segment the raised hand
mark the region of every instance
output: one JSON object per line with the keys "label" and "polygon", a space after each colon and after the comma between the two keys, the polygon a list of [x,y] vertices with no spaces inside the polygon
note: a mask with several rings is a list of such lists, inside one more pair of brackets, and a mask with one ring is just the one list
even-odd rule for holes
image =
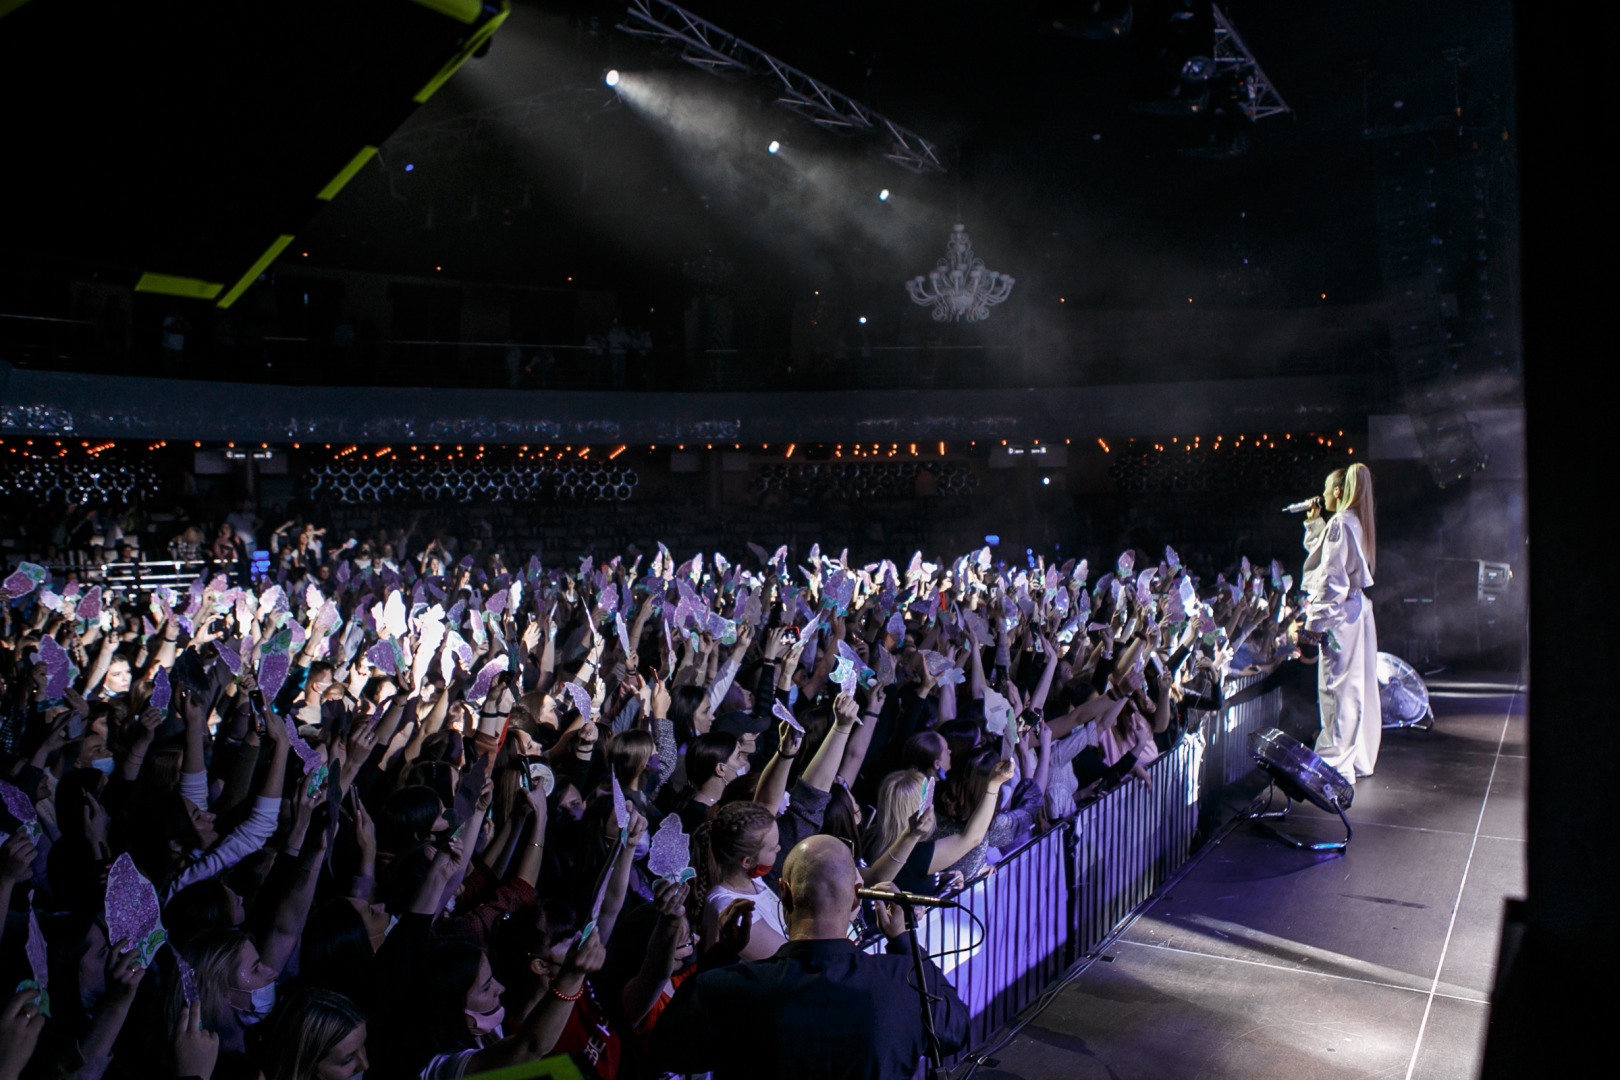
{"label": "raised hand", "polygon": [[802,745],[803,735],[784,720],[779,725],[779,752],[784,756],[791,756],[797,754]]}
{"label": "raised hand", "polygon": [[936,810],[932,804],[926,807],[922,807],[911,816],[907,828],[907,835],[917,840],[922,841],[933,835],[937,822]]}
{"label": "raised hand", "polygon": [[87,788],[84,792],[85,805],[82,809],[82,819],[85,836],[92,846],[99,845],[108,839],[110,824],[110,814]]}
{"label": "raised hand", "polygon": [[[904,909],[900,905],[874,901],[874,912],[879,928],[885,936],[891,939],[905,934],[907,929]],[[897,886],[891,881],[874,884],[873,889],[885,891],[899,891]]]}
{"label": "raised hand", "polygon": [[27,989],[12,994],[0,1008],[0,1076],[8,1079],[19,1076],[32,1055],[47,1019],[39,1010],[39,990]]}
{"label": "raised hand", "polygon": [[719,917],[716,940],[713,947],[724,950],[727,955],[740,955],[747,948],[751,938],[752,916],[755,905],[753,900],[737,899],[730,902]]}
{"label": "raised hand", "polygon": [[132,998],[145,975],[147,969],[142,965],[139,952],[126,940],[120,940],[110,946],[104,966],[104,974],[108,990],[111,996],[119,998]]}
{"label": "raised hand", "polygon": [[23,833],[19,832],[9,837],[4,844],[0,844],[0,883],[9,882],[14,883],[24,881],[31,875],[32,867],[38,853],[35,845]]}
{"label": "raised hand", "polygon": [[852,730],[858,720],[859,708],[854,698],[847,694],[840,692],[835,699],[834,705],[835,723],[838,730],[845,732]]}
{"label": "raised hand", "polygon": [[219,1035],[202,1027],[202,1007],[200,1000],[182,1007],[173,1031],[172,1040],[177,1075],[185,1077],[198,1077],[204,1080],[211,1078],[219,1053]]}

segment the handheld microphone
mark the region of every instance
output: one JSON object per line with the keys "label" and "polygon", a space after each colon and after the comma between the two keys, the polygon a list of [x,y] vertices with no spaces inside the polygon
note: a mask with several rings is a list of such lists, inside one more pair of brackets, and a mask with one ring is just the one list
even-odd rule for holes
{"label": "handheld microphone", "polygon": [[876,902],[938,908],[959,906],[955,901],[943,898],[909,893],[904,891],[867,888],[857,888],[857,894],[859,898]]}
{"label": "handheld microphone", "polygon": [[1283,513],[1300,513],[1308,511],[1317,501],[1317,496],[1312,498],[1290,504],[1281,509]]}

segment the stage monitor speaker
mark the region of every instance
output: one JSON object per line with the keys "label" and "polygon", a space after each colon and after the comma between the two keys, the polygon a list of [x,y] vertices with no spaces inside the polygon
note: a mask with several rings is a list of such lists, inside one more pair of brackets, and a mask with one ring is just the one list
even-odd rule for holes
{"label": "stage monitor speaker", "polygon": [[0,0],[0,99],[7,101],[8,205],[4,265],[26,272],[53,265],[80,272],[91,269],[147,291],[228,307],[288,248],[301,228],[361,170],[395,129],[493,35],[509,13],[509,0],[291,0],[255,5],[179,0],[156,3],[131,0]]}

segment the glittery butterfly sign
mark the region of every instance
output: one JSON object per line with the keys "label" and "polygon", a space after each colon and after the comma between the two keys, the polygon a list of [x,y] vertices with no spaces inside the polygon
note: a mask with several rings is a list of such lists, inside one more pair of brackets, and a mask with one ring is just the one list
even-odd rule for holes
{"label": "glittery butterfly sign", "polygon": [[291,748],[303,765],[306,778],[306,792],[308,797],[312,799],[323,789],[330,771],[328,766],[319,750],[309,744],[298,732],[298,726],[291,716],[283,719]]}
{"label": "glittery butterfly sign", "polygon": [[496,676],[506,671],[508,667],[508,655],[503,653],[485,664],[479,671],[472,686],[467,695],[467,700],[472,704],[481,706],[483,702],[488,696]]}
{"label": "glittery butterfly sign", "polygon": [[52,636],[46,635],[40,639],[38,646],[39,659],[47,666],[47,682],[43,694],[44,700],[49,701],[61,699],[77,674],[77,670],[72,663],[68,654]]}
{"label": "glittery butterfly sign", "polygon": [[87,621],[94,621],[99,618],[102,608],[102,591],[100,586],[91,586],[80,599],[76,609],[76,614],[79,619]]}
{"label": "glittery butterfly sign", "polygon": [[903,613],[897,611],[891,615],[885,626],[885,633],[893,637],[895,648],[901,647],[905,638],[905,622]]}
{"label": "glittery butterfly sign", "polygon": [[153,680],[153,685],[149,701],[150,707],[166,713],[172,700],[172,685],[168,670],[160,666]]}
{"label": "glittery butterfly sign", "polygon": [[922,654],[928,674],[941,685],[957,685],[964,682],[965,676],[961,669],[953,664],[947,657],[931,650],[923,650]]}
{"label": "glittery butterfly sign", "polygon": [[20,788],[4,781],[0,781],[0,804],[16,823],[21,833],[32,842],[41,836],[42,830],[34,804]]}
{"label": "glittery butterfly sign", "polygon": [[676,884],[686,883],[696,877],[695,871],[690,864],[690,837],[683,832],[678,814],[668,814],[652,836],[647,865],[650,872],[663,879]]}
{"label": "glittery butterfly sign", "polygon": [[46,945],[38,923],[37,915],[33,905],[33,895],[30,891],[25,943],[25,954],[32,977],[21,981],[15,989],[19,992],[36,991],[34,1002],[40,1014],[46,1017],[51,1017],[50,1000],[47,990],[49,978]]}
{"label": "glittery butterfly sign", "polygon": [[986,729],[990,734],[999,735],[1006,731],[1013,717],[1012,705],[1007,699],[992,688],[985,687],[983,705]]}
{"label": "glittery butterfly sign", "polygon": [[582,686],[577,683],[570,682],[564,685],[563,690],[568,696],[570,701],[580,716],[588,721],[592,715],[592,703],[590,693]]}
{"label": "glittery butterfly sign", "polygon": [[27,595],[48,579],[48,571],[42,566],[28,562],[20,562],[17,569],[0,584],[0,594],[11,599],[17,599]]}
{"label": "glittery butterfly sign", "polygon": [[291,661],[288,651],[291,646],[291,633],[284,631],[267,642],[261,655],[258,682],[265,701],[271,703],[275,701],[290,671]]}
{"label": "glittery butterfly sign", "polygon": [[162,922],[157,893],[151,882],[142,875],[127,852],[120,855],[109,870],[105,898],[106,931],[110,942],[127,941],[136,951],[143,967],[149,966],[157,950],[168,938]]}
{"label": "glittery butterfly sign", "polygon": [[619,842],[623,844],[628,842],[628,829],[630,820],[629,809],[623,790],[616,773],[610,773],[612,805],[615,820],[619,827]]}
{"label": "glittery butterfly sign", "polygon": [[790,710],[780,701],[773,703],[772,710],[773,716],[789,725],[791,729],[801,735],[805,734],[805,729]]}

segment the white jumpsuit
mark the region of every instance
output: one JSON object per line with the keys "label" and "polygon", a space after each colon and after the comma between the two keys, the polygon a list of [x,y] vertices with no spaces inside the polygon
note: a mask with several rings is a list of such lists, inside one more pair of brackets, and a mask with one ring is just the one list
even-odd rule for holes
{"label": "white jumpsuit", "polygon": [[1374,772],[1381,740],[1381,713],[1377,683],[1378,649],[1372,602],[1362,592],[1374,583],[1365,559],[1363,533],[1356,511],[1346,508],[1327,520],[1306,521],[1305,547],[1308,553],[1304,568],[1303,589],[1309,596],[1305,629],[1332,634],[1322,647],[1318,671],[1321,730],[1314,751],[1351,783]]}

